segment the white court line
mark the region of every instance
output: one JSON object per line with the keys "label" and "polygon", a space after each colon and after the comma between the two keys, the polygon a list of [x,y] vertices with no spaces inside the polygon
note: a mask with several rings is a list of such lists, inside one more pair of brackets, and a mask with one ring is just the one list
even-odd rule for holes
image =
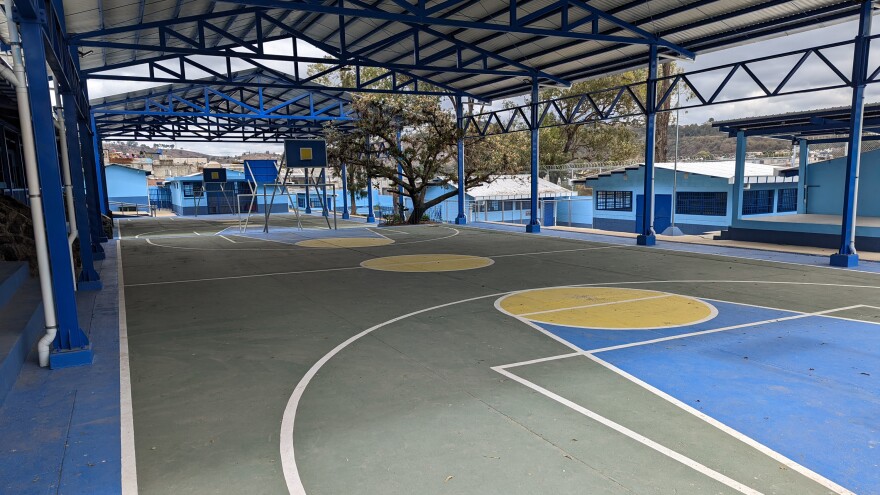
{"label": "white court line", "polygon": [[363,267],[358,266],[356,267],[350,267],[310,270],[283,272],[279,272],[260,274],[253,274],[233,276],[196,279],[169,281],[153,282],[129,284],[128,287],[152,286],[185,283],[207,282],[214,281],[231,280],[266,277],[316,273],[351,270],[364,269]]}
{"label": "white court line", "polygon": [[582,406],[516,375],[500,367],[492,367],[491,369],[585,416],[611,429],[676,461],[741,493],[751,495],[761,495],[761,493],[694,460],[621,425]]}
{"label": "white court line", "polygon": [[609,249],[619,247],[617,246],[601,246],[599,247],[595,247],[581,248],[561,250],[543,251],[524,253],[520,253],[500,255],[494,255],[490,257],[494,258],[513,257],[520,256],[563,253],[574,252],[588,251]]}
{"label": "white court line", "polygon": [[375,234],[387,240],[392,240],[392,239],[380,233],[375,231],[375,229],[371,228],[366,228],[366,230]]}
{"label": "white court line", "polygon": [[236,243],[236,241],[234,241],[231,239],[223,235],[217,234],[218,237],[223,238],[223,239],[228,241],[231,243]]}
{"label": "white court line", "polygon": [[504,295],[502,292],[457,301],[439,305],[412,312],[392,319],[369,328],[349,338],[338,345],[315,363],[306,373],[296,386],[288,401],[283,414],[280,433],[280,453],[283,473],[289,492],[294,495],[305,495],[306,493],[296,464],[293,440],[294,424],[298,405],[306,388],[317,373],[329,360],[352,343],[378,329],[416,315],[459,304]]}
{"label": "white court line", "polygon": [[136,495],[138,490],[133,419],[133,409],[131,389],[129,354],[127,327],[127,316],[125,303],[123,269],[122,264],[122,243],[117,240],[118,308],[119,332],[120,399],[121,466],[122,495]]}
{"label": "white court line", "polygon": [[198,236],[202,236],[201,235],[199,232],[195,231],[193,231],[194,234]]}
{"label": "white court line", "polygon": [[838,494],[845,495],[855,495],[853,492],[816,473],[733,428],[709,416],[649,384],[603,360],[591,354],[585,354],[586,357],[660,397],[744,443],[791,469],[820,484]]}
{"label": "white court line", "polygon": [[[283,413],[279,442],[282,469],[289,492],[294,495],[305,495],[306,491],[302,483],[296,463],[293,436],[296,412],[306,388],[320,369],[337,354],[360,338],[388,325],[416,315],[451,306],[493,297],[498,297],[529,290],[559,288],[551,286],[490,294],[443,304],[406,314],[371,327],[353,336],[341,343],[317,361],[296,385],[290,397]],[[800,282],[784,282],[733,280],[691,280],[684,280],[612,282],[572,285],[564,287],[611,286],[652,284],[711,283],[728,283],[775,284],[860,288],[880,290],[878,286]],[[584,353],[581,349],[525,319],[519,320],[536,329],[562,345],[577,352],[565,355],[566,356]],[[559,359],[558,355],[543,360]],[[498,299],[494,305],[498,308]]]}
{"label": "white court line", "polygon": [[677,296],[677,294],[667,293],[667,294],[616,301],[575,306],[556,309],[546,310],[527,313],[523,313],[516,315],[523,317],[545,314],[580,309],[628,303],[649,300],[672,297]]}
{"label": "white court line", "polygon": [[[649,247],[632,244],[624,243],[627,238],[622,237],[619,244],[607,240],[599,241],[554,235],[542,231],[537,237],[543,237],[581,242],[601,243],[610,244],[614,247],[642,250],[647,252],[656,251],[662,251],[681,254],[693,254],[762,262],[847,271],[862,273],[876,276],[878,273],[850,268],[785,261],[731,254],[724,254],[692,250],[653,246]],[[778,251],[763,250],[754,248],[727,246],[716,246],[706,245],[710,247],[715,247],[734,250],[738,249],[787,255],[821,258],[828,258],[824,255],[816,255]],[[465,228],[486,232],[511,234],[535,238],[536,234],[521,232],[491,229],[471,226]],[[685,246],[692,245],[685,243],[678,243],[678,245]],[[603,234],[588,234],[581,235],[601,235],[610,236]],[[703,244],[692,244],[697,247]],[[672,242],[662,240],[660,242]]]}
{"label": "white court line", "polygon": [[401,234],[410,235],[410,233],[408,232],[397,230],[390,229],[386,228],[383,228],[384,231],[393,232]]}

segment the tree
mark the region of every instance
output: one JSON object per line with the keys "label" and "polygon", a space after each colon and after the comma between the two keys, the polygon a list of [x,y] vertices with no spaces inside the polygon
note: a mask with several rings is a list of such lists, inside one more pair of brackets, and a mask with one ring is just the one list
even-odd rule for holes
{"label": "tree", "polygon": [[[457,184],[458,179],[456,163],[457,153],[456,144],[464,132],[457,127],[452,113],[442,108],[438,97],[407,95],[374,95],[354,95],[352,106],[358,116],[353,130],[341,130],[338,125],[330,125],[325,133],[328,144],[328,154],[333,162],[349,164],[349,169],[359,169],[370,176],[387,179],[393,187],[402,186],[404,196],[411,198],[413,209],[407,221],[411,224],[419,224],[428,209],[456,195],[458,189],[453,187],[434,198],[427,199],[426,194],[431,184]],[[499,139],[476,138],[467,140],[465,160],[465,187],[474,187],[490,181],[492,176],[510,170],[513,159]],[[397,142],[397,129],[401,130],[401,147]],[[398,177],[398,163],[403,171]]]}

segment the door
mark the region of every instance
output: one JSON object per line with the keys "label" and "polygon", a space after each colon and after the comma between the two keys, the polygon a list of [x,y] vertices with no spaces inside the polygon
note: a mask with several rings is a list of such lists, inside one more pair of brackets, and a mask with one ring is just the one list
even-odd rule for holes
{"label": "door", "polygon": [[[655,233],[662,234],[671,224],[672,196],[668,194],[656,194],[655,199],[654,226]],[[644,232],[644,195],[637,195],[636,202],[636,233],[640,234]]]}

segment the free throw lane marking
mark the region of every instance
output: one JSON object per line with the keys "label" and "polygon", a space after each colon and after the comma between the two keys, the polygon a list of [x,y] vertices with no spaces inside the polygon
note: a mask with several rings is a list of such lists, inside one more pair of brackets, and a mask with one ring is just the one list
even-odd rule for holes
{"label": "free throw lane marking", "polygon": [[520,292],[503,297],[498,304],[499,309],[513,316],[531,321],[582,328],[617,330],[642,330],[692,325],[710,320],[717,315],[717,309],[707,302],[687,296],[651,290],[599,287],[562,287],[550,289],[539,289]]}
{"label": "free throw lane marking", "polygon": [[395,241],[384,237],[380,238],[361,238],[353,237],[351,238],[346,237],[342,238],[334,238],[310,239],[297,242],[296,246],[316,248],[337,249],[382,246],[391,244]]}
{"label": "free throw lane marking", "polygon": [[492,259],[484,257],[466,255],[446,254],[424,254],[420,255],[408,255],[394,256],[370,259],[361,263],[362,267],[375,270],[399,272],[439,272],[469,270],[486,267],[494,263]]}

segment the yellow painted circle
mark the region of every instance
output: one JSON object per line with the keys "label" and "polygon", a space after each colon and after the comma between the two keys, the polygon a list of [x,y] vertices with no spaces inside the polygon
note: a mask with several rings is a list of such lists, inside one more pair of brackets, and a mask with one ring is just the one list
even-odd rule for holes
{"label": "yellow painted circle", "polygon": [[677,327],[699,323],[712,319],[717,315],[717,309],[704,301],[690,297],[659,291],[619,288],[583,287],[565,287],[561,288],[539,289],[515,293],[499,299],[496,305],[503,312],[532,321],[582,328],[620,330],[638,330]]}
{"label": "yellow painted circle", "polygon": [[300,241],[295,244],[304,247],[334,249],[349,248],[370,247],[381,246],[391,244],[395,241],[384,238],[374,238],[345,237],[341,238],[334,238],[312,239]]}
{"label": "yellow painted circle", "polygon": [[400,272],[439,272],[469,270],[485,267],[495,263],[491,259],[483,257],[451,254],[425,254],[421,255],[404,255],[370,259],[360,263],[363,267],[376,270]]}

